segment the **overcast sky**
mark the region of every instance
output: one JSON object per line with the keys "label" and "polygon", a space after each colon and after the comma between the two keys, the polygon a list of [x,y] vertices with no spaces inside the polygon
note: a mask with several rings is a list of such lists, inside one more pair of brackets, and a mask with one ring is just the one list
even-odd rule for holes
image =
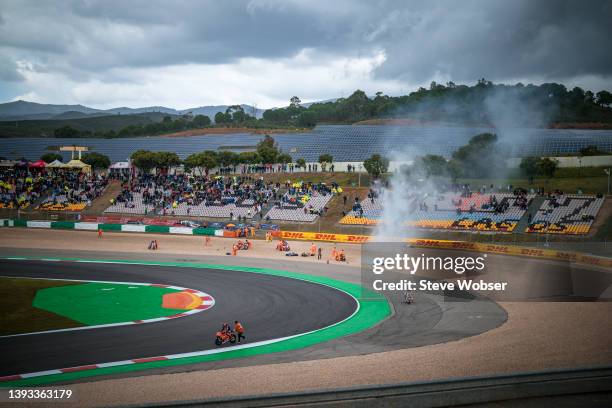
{"label": "overcast sky", "polygon": [[0,102],[23,99],[43,103],[78,103],[98,108],[162,105],[179,109],[214,104],[248,103],[263,108],[285,105],[293,94],[308,102],[348,95],[357,88],[372,94],[379,91],[394,95],[407,93],[434,80],[473,84],[481,76],[496,82],[557,82],[593,90],[612,89],[612,1],[514,0],[409,1],[287,0],[216,1],[150,0],[52,1],[0,0]]}

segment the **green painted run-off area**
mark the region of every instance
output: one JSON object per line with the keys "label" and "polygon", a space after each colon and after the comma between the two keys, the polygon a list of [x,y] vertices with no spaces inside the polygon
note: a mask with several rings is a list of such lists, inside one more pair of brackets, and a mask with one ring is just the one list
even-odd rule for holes
{"label": "green painted run-off area", "polygon": [[[300,349],[345,336],[358,333],[377,325],[391,315],[391,308],[385,297],[379,293],[370,291],[357,284],[340,281],[330,278],[278,270],[262,268],[231,266],[183,262],[153,262],[118,260],[110,261],[106,260],[101,262],[114,262],[127,265],[134,264],[216,269],[220,269],[265,274],[292,278],[329,286],[345,292],[356,298],[359,303],[359,310],[349,318],[337,324],[295,337],[269,344],[261,345],[252,348],[232,349],[231,347],[220,349],[215,353],[133,364],[117,365],[89,370],[47,375],[0,383],[0,387],[32,386],[77,380],[82,378],[123,373],[155,368],[159,368],[248,357],[259,355]],[[79,258],[58,258],[65,261],[87,261]],[[133,356],[136,358],[153,356]],[[92,262],[97,260],[86,260]]]}
{"label": "green painted run-off area", "polygon": [[184,310],[162,308],[162,298],[164,294],[178,292],[178,290],[153,286],[136,285],[117,283],[102,283],[94,282],[74,285],[53,287],[38,290],[33,302],[33,306],[68,318],[90,326],[150,319],[177,314],[185,311]]}

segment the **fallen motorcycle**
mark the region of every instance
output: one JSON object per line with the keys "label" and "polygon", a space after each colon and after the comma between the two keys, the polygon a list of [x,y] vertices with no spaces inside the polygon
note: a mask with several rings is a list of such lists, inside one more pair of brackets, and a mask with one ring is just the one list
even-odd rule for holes
{"label": "fallen motorcycle", "polygon": [[222,332],[220,331],[216,333],[215,343],[218,347],[219,346],[228,342],[233,344],[236,342],[237,338],[235,333],[231,332]]}

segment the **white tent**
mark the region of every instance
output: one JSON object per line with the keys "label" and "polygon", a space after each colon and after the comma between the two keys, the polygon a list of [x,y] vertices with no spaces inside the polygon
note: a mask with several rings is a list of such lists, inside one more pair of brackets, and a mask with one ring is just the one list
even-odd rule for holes
{"label": "white tent", "polygon": [[0,166],[3,167],[12,167],[16,166],[19,162],[14,160],[4,160],[0,161]]}
{"label": "white tent", "polygon": [[112,164],[109,168],[112,169],[129,169],[130,167],[130,163],[126,161],[127,162],[117,162]]}
{"label": "white tent", "polygon": [[61,168],[63,167],[63,163],[57,159],[52,162],[46,165],[48,166],[45,167],[50,168]]}

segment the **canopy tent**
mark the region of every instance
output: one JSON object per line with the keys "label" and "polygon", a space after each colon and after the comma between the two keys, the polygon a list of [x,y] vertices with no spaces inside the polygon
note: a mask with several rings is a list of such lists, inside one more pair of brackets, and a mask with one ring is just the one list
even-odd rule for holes
{"label": "canopy tent", "polygon": [[0,167],[13,167],[17,165],[18,163],[18,161],[10,160],[4,160],[0,161]]}
{"label": "canopy tent", "polygon": [[30,163],[28,166],[30,168],[43,168],[47,166],[46,162],[45,162],[42,160],[38,160],[38,161]]}
{"label": "canopy tent", "polygon": [[79,169],[87,173],[91,173],[91,166],[82,162],[83,161],[77,160],[70,160],[69,162],[63,165],[62,164],[62,168],[68,168]]}
{"label": "canopy tent", "polygon": [[48,164],[47,165],[48,168],[61,168],[65,165],[62,162],[56,159],[52,162]]}
{"label": "canopy tent", "polygon": [[127,162],[117,162],[112,164],[109,168],[112,169],[129,169],[130,167],[130,163],[126,161]]}

